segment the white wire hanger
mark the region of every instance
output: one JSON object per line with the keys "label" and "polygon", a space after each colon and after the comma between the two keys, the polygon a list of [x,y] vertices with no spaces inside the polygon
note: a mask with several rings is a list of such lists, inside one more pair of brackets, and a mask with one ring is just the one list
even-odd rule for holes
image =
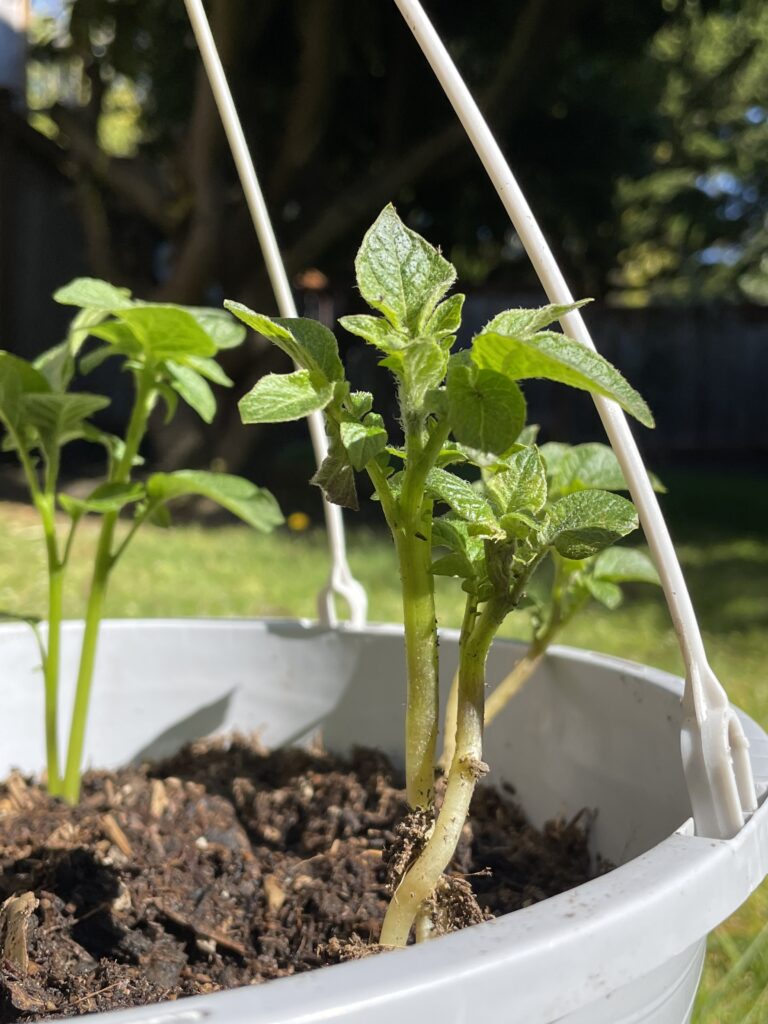
{"label": "white wire hanger", "polygon": [[[294,298],[250,152],[203,5],[202,0],[185,0],[187,10],[242,186],[281,316],[291,318],[298,316]],[[356,628],[365,625],[367,617],[367,595],[365,589],[353,576],[347,560],[345,531],[341,509],[322,498],[331,560],[331,569],[328,582],[318,597],[318,611],[320,622],[329,626],[337,626],[334,596],[343,597],[349,608],[351,625]],[[314,412],[307,418],[316,462],[319,467],[326,455],[328,448],[323,418],[320,412]]]}
{"label": "white wire hanger", "polygon": [[[735,836],[758,803],[745,734],[722,686],[709,666],[698,622],[677,555],[638,448],[621,408],[612,400],[593,395],[597,410],[625,477],[659,574],[686,668],[681,737],[683,764],[697,835],[725,839]],[[418,0],[395,0],[472,142],[552,303],[566,305],[574,302],[570,290],[516,180],[480,110]],[[282,316],[296,316],[296,308],[258,180],[201,0],[184,0],[236,164]],[[346,559],[343,521],[339,507],[324,503],[333,570],[320,599],[321,620],[334,625],[333,597],[337,594],[348,602],[353,626],[365,623],[367,600],[363,587],[353,578]],[[596,349],[580,311],[576,310],[561,317],[563,331],[589,348]],[[321,417],[317,412],[310,417],[310,431],[318,464],[325,456],[327,445]]]}

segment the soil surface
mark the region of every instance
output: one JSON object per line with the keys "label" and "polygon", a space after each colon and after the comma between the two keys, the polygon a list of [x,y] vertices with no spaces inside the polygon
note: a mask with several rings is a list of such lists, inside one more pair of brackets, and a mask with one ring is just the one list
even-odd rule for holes
{"label": "soil surface", "polygon": [[[0,1023],[39,1020],[144,1004],[270,980],[357,955],[377,940],[392,880],[408,861],[408,847],[419,827],[407,813],[400,777],[387,759],[374,751],[358,750],[347,761],[320,751],[285,750],[268,753],[247,740],[194,743],[168,761],[109,773],[93,771],[85,776],[82,803],[72,811],[20,776],[11,776],[0,788]],[[511,794],[484,784],[478,789],[443,899],[434,916],[444,930],[515,910],[582,883],[597,873],[587,851],[587,817],[549,823],[541,832],[529,826]]]}

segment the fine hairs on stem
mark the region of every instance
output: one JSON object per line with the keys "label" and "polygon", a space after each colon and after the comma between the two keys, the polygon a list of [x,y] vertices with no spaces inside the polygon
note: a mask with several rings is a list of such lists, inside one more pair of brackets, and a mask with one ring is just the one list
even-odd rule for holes
{"label": "fine hairs on stem", "polygon": [[[392,205],[386,207],[365,235],[355,263],[359,292],[373,312],[341,318],[342,328],[378,349],[382,364],[395,376],[401,436],[391,436],[371,393],[355,391],[347,379],[334,333],[316,322],[300,318],[271,318],[230,300],[225,308],[289,355],[299,370],[263,377],[239,404],[244,423],[276,423],[320,411],[324,413],[329,453],[313,479],[332,503],[358,509],[357,473],[367,474],[392,536],[402,585],[406,688],[405,735],[407,799],[412,808],[434,819],[432,831],[396,886],[380,937],[385,945],[405,945],[417,920],[417,940],[430,935],[428,903],[452,858],[478,777],[486,770],[482,758],[486,657],[500,624],[525,597],[530,579],[551,552],[571,563],[584,562],[636,528],[637,518],[630,502],[602,486],[549,494],[548,469],[532,428],[525,427],[526,405],[519,381],[537,376],[610,397],[647,426],[653,421],[645,402],[610,363],[548,327],[574,306],[507,310],[494,317],[466,348],[456,349],[464,296],[449,294],[457,272],[435,247],[403,223]],[[436,743],[438,728],[438,640],[433,576],[455,577],[467,595],[455,702],[455,743],[441,806],[435,804]]]}

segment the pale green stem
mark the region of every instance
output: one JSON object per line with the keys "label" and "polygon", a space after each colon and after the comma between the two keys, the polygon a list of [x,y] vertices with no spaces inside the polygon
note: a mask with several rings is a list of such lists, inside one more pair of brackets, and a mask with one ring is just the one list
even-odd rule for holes
{"label": "pale green stem", "polygon": [[146,522],[149,517],[159,506],[162,502],[158,502],[148,505],[141,514],[136,516],[130,528],[112,556],[112,569],[116,565],[142,525]]}
{"label": "pale green stem", "polygon": [[45,729],[46,743],[47,783],[49,793],[54,796],[60,795],[62,784],[59,761],[58,726],[59,680],[61,651],[61,629],[63,614],[63,588],[64,576],[63,569],[59,568],[49,572],[49,585],[47,649],[43,664],[45,703]]}
{"label": "pale green stem", "polygon": [[451,765],[442,806],[431,835],[419,856],[401,880],[387,910],[380,939],[382,945],[404,946],[421,906],[431,895],[454,854],[466,819],[477,779],[483,773],[482,740],[484,705],[485,664],[492,641],[508,610],[508,602],[492,599],[481,612],[469,636],[462,638],[460,661],[460,676],[456,751]]}
{"label": "pale green stem", "polygon": [[[446,704],[444,719],[444,730],[442,751],[438,762],[438,766],[446,775],[454,758],[456,743],[456,735],[459,695],[460,664],[454,675]],[[477,602],[468,597],[465,606],[464,616],[460,636],[470,635],[477,613]]]}
{"label": "pale green stem", "polygon": [[[85,623],[64,778],[63,795],[70,804],[76,804],[80,794],[81,769],[92,683],[100,625],[109,575],[114,565],[112,546],[119,513],[111,512],[104,515],[100,533],[86,612]],[[154,397],[154,374],[152,366],[146,366],[138,377],[136,397],[127,433],[123,456],[111,475],[110,483],[125,483],[129,479],[134,460],[145,432]]]}
{"label": "pale green stem", "polygon": [[394,532],[402,586],[407,682],[405,754],[406,766],[406,793],[409,804],[415,808],[429,808],[433,803],[436,744],[439,724],[439,673],[437,628],[432,563],[432,501],[424,497],[426,476],[433,466],[449,432],[447,424],[436,424],[422,448],[422,439],[412,434],[406,438],[408,454]]}
{"label": "pale green stem", "polygon": [[449,432],[447,424],[436,424],[423,445],[414,428],[407,439],[408,453],[401,495],[396,499],[383,472],[374,461],[367,468],[395,542],[402,584],[407,685],[406,736],[406,788],[408,800],[412,807],[429,808],[433,798],[436,743],[439,719],[438,657],[434,583],[431,564],[432,502],[424,498],[425,477],[433,466]]}
{"label": "pale green stem", "polygon": [[486,700],[485,722],[488,726],[502,709],[523,686],[533,674],[543,658],[544,651],[535,641],[529,647],[524,656],[517,662],[512,670],[491,693]]}
{"label": "pale green stem", "polygon": [[408,520],[396,531],[395,540],[399,563],[402,588],[407,679],[405,756],[406,764],[406,794],[412,808],[427,808],[431,806],[434,788],[435,755],[439,718],[438,655],[433,577],[431,571],[431,502],[415,520]]}
{"label": "pale green stem", "polygon": [[43,658],[47,784],[49,793],[54,796],[61,795],[62,781],[60,773],[58,736],[59,686],[61,651],[61,632],[63,613],[64,566],[59,557],[55,519],[54,500],[55,477],[48,473],[46,477],[46,493],[37,496],[36,504],[41,517],[46,547],[48,575],[48,620],[47,643]]}

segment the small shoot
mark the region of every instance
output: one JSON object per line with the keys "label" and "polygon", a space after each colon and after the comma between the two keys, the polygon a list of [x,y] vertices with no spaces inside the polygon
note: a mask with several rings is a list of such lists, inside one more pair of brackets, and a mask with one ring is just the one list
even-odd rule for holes
{"label": "small shoot", "polygon": [[[216,360],[219,351],[242,342],[244,329],[224,311],[146,303],[132,298],[129,292],[95,279],[78,279],[56,292],[55,300],[78,309],[65,340],[31,363],[0,351],[0,422],[5,432],[4,447],[14,451],[21,465],[31,498],[39,513],[46,545],[48,576],[48,625],[45,641],[35,623],[43,666],[48,789],[73,804],[79,799],[81,767],[99,630],[109,578],[139,528],[146,522],[169,524],[168,503],[181,496],[196,493],[212,499],[256,528],[268,531],[283,520],[273,496],[250,482],[230,475],[184,471],[136,479],[135,471],[142,463],[140,452],[150,415],[161,400],[170,419],[180,398],[210,423],[217,403],[209,382],[225,386],[231,384]],[[62,771],[59,747],[59,686],[64,580],[78,526],[87,514],[102,518],[90,586],[74,706],[65,763]],[[134,381],[134,401],[125,437],[116,437],[99,429],[91,419],[110,403],[105,396],[70,390],[77,372],[86,375],[107,358],[119,358]],[[60,491],[59,478],[62,448],[76,439],[101,445],[106,457],[105,477],[86,498],[77,498]],[[119,516],[128,513],[133,520],[123,540],[116,538]],[[67,527],[61,532],[57,509],[67,517]],[[86,340],[96,338],[99,344],[85,352]]]}
{"label": "small shoot", "polygon": [[[535,672],[549,646],[569,623],[595,601],[612,610],[623,601],[622,585],[635,582],[659,584],[658,574],[650,558],[643,552],[633,548],[611,546],[585,557],[567,557],[561,542],[550,547],[545,558],[528,585],[522,603],[530,614],[533,635],[527,650],[511,671],[485,699],[485,725],[489,725]],[[541,481],[546,497],[546,513],[557,515],[556,509],[565,507],[565,499],[585,502],[587,497],[569,497],[590,492],[625,491],[627,486],[615,455],[608,445],[591,443],[574,446],[549,442],[538,449],[546,472]],[[454,753],[458,682],[458,675],[453,684],[446,707],[443,748],[439,763],[443,770],[449,769]],[[490,496],[498,489],[496,469],[485,467],[483,487]],[[664,490],[657,478],[652,476],[654,488]],[[570,549],[570,555],[581,553]]]}

